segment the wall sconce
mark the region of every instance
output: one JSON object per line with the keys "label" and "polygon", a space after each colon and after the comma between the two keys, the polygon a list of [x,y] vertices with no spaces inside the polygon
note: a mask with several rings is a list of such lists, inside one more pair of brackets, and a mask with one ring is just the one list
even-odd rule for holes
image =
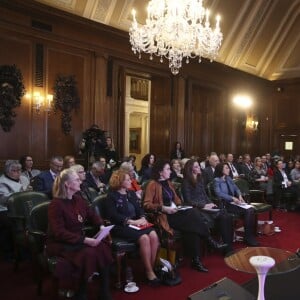
{"label": "wall sconce", "polygon": [[40,93],[41,92],[36,91],[32,93],[34,94],[33,95],[27,94],[26,97],[27,98],[31,99],[32,103],[32,110],[34,111],[38,114],[43,110],[49,114],[53,109],[53,95],[49,94],[48,94],[45,96]]}
{"label": "wall sconce", "polygon": [[248,116],[247,117],[246,124],[246,128],[250,129],[248,130],[256,131],[258,128],[259,123],[256,117],[251,115],[250,115]]}

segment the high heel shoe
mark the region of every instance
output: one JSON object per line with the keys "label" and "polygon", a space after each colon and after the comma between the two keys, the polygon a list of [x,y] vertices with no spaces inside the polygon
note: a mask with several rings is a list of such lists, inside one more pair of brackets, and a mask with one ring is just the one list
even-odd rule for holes
{"label": "high heel shoe", "polygon": [[207,239],[208,244],[213,248],[219,250],[224,250],[228,245],[225,243],[219,243],[216,241],[215,241],[210,235]]}
{"label": "high heel shoe", "polygon": [[204,272],[207,273],[208,271],[208,270],[201,262],[199,258],[200,257],[196,257],[192,259],[191,266],[192,268],[200,272]]}

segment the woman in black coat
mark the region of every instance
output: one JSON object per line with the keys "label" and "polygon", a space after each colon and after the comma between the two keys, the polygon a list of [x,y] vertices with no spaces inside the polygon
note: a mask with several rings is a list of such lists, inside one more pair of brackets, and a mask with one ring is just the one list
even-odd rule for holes
{"label": "woman in black coat", "polygon": [[180,159],[180,160],[184,158],[185,158],[185,153],[180,142],[177,141],[174,146],[174,147],[171,152],[171,158],[170,156],[171,161],[173,159]]}
{"label": "woman in black coat", "polygon": [[199,164],[197,160],[191,159],[185,164],[184,171],[184,177],[182,185],[182,193],[185,203],[194,207],[197,207],[201,213],[207,221],[209,226],[211,225],[216,226],[220,232],[223,242],[227,244],[224,254],[229,253],[233,251],[232,245],[233,235],[233,221],[231,216],[224,210],[217,209],[216,204],[211,201],[208,197],[206,193],[201,174],[201,169]]}

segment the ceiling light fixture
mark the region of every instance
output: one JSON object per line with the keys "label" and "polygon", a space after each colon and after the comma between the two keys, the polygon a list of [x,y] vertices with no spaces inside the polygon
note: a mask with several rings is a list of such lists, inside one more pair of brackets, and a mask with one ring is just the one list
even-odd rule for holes
{"label": "ceiling light fixture", "polygon": [[177,75],[182,65],[182,59],[186,57],[186,63],[189,63],[189,59],[198,57],[200,63],[202,57],[207,58],[213,61],[217,56],[223,37],[219,24],[220,20],[220,16],[216,16],[216,25],[214,29],[210,28],[209,15],[209,10],[204,8],[202,4],[203,0],[183,0],[179,1],[169,0],[150,0],[147,10],[148,12],[145,25],[139,25],[136,20],[135,15],[135,10],[132,11],[133,17],[133,21],[129,30],[130,40],[133,52],[138,54],[140,59],[142,52],[149,54],[152,61],[154,55],[159,56],[162,63],[164,57],[169,60],[169,64],[172,74]]}

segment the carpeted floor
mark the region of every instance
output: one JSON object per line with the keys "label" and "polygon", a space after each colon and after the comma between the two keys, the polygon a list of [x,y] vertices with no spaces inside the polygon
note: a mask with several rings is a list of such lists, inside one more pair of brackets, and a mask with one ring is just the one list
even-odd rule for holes
{"label": "carpeted floor", "polygon": [[[146,285],[142,267],[138,260],[133,261],[133,267],[134,279],[137,283],[140,289],[137,293],[128,294],[123,291],[113,291],[113,298],[116,300],[144,300],[161,299],[184,300],[191,294],[203,288],[224,277],[228,277],[239,284],[243,284],[254,278],[255,275],[235,271],[225,265],[222,255],[216,253],[212,253],[203,258],[203,262],[210,271],[206,274],[197,272],[190,269],[188,259],[185,260],[179,270],[182,281],[180,285],[172,287],[162,286],[158,288],[153,288]],[[50,279],[45,280],[42,296],[37,296],[36,291],[36,287],[33,281],[32,276],[31,266],[29,261],[22,262],[18,271],[14,274],[12,262],[2,261],[0,263],[1,299],[6,300],[31,299],[48,300],[57,298],[53,296],[53,286]],[[261,236],[258,238],[261,245],[289,250],[294,252],[300,245],[300,212],[284,212],[274,211],[273,218],[276,225],[280,227],[282,231],[272,236]],[[97,300],[97,282],[93,282],[89,289],[89,300]],[[278,286],[290,286],[289,277],[283,276]],[[233,245],[237,249],[244,247],[243,243],[237,242]],[[255,291],[255,283],[250,281],[249,288]],[[261,214],[260,219],[267,219],[267,215]],[[300,298],[288,298],[290,300],[295,300]],[[272,298],[267,299],[273,300]]]}

